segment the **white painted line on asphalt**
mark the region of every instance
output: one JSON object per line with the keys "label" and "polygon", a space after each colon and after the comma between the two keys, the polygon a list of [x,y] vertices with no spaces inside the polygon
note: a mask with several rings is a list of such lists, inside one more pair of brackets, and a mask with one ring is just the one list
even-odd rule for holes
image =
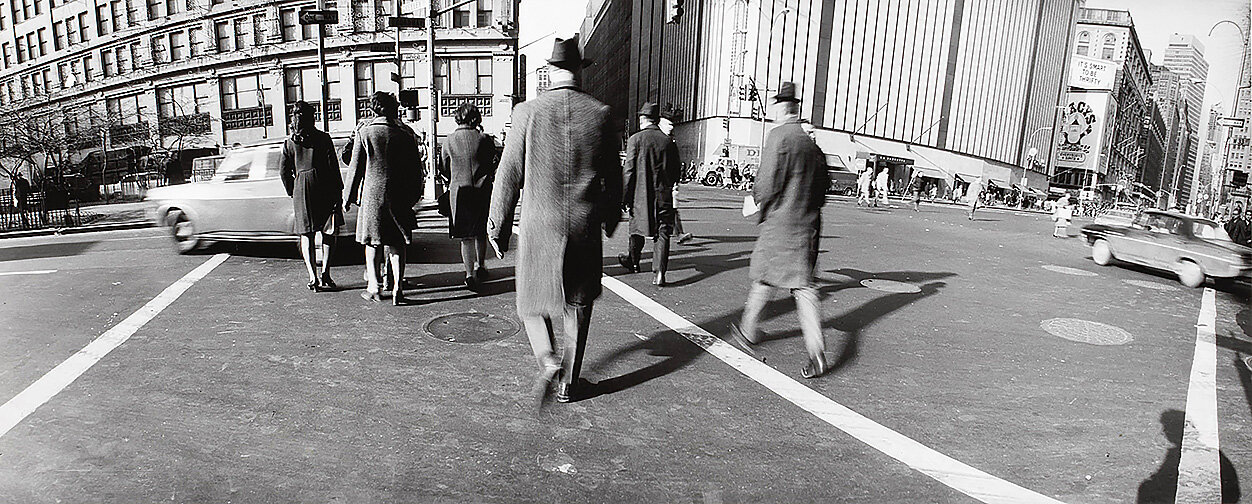
{"label": "white painted line on asphalt", "polygon": [[28,275],[35,275],[56,273],[58,270],[30,270],[26,271],[20,271],[0,272],[0,276]]}
{"label": "white painted line on asphalt", "polygon": [[136,311],[51,370],[0,407],[0,438],[38,408],[64,389],[109,353],[125,342],[136,332],[176,300],[187,290],[228,258],[229,254],[221,253],[212,257],[176,281]]}
{"label": "white painted line on asphalt", "polygon": [[738,371],[799,407],[877,450],[958,491],[985,503],[994,504],[1060,503],[1054,499],[993,476],[943,454],[855,412],[740,351],[617,279],[606,275],[602,279],[602,285],[639,309]]}
{"label": "white painted line on asphalt", "polygon": [[1217,355],[1215,341],[1215,292],[1210,288],[1205,288],[1198,323],[1194,355],[1186,404],[1185,418],[1178,471],[1178,484],[1175,503],[1221,502],[1220,462],[1217,407],[1216,371]]}

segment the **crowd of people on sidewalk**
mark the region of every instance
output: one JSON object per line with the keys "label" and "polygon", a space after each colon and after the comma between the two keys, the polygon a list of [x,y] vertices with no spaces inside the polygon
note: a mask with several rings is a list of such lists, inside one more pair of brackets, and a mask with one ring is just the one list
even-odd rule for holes
{"label": "crowd of people on sidewalk", "polygon": [[[456,109],[457,129],[446,137],[429,170],[448,188],[439,197],[440,212],[448,216],[450,237],[460,241],[467,286],[472,289],[490,276],[486,264],[488,245],[499,260],[507,253],[520,200],[515,275],[517,310],[539,368],[533,398],[541,404],[551,396],[561,403],[577,399],[584,391],[579,376],[594,304],[601,293],[603,239],[613,237],[624,215],[629,219],[625,251],[617,257],[627,272],[639,272],[644,240],[653,240],[652,284],[665,287],[671,240],[687,241],[676,205],[681,166],[670,117],[662,117],[656,103],[645,103],[638,113],[639,130],[626,140],[624,162],[619,157],[620,137],[608,107],[579,88],[580,74],[590,61],[583,59],[576,39],[557,39],[549,63],[551,85],[547,92],[514,108],[509,138],[497,160],[495,142],[481,131],[481,114],[472,103]],[[336,152],[328,134],[316,129],[312,105],[298,101],[291,109],[292,132],[283,147],[282,178],[294,205],[295,225],[311,291],[335,289],[328,265],[332,238],[352,205],[359,206],[355,237],[365,248],[364,299],[379,303],[388,290],[393,304],[404,304],[405,251],[417,222],[414,210],[426,173],[417,134],[398,119],[398,103],[391,93],[375,92],[369,100],[375,118],[360,125],[341,154],[351,176],[345,201]],[[820,213],[829,181],[822,152],[800,124],[796,85],[787,82],[772,99],[781,123],[767,137],[753,193],[761,233],[752,254],[749,276],[752,281],[743,318],[729,339],[748,348],[758,340],[756,321],[772,289],[787,289],[795,296],[810,360],[800,374],[811,379],[827,372],[814,277],[820,232]]]}

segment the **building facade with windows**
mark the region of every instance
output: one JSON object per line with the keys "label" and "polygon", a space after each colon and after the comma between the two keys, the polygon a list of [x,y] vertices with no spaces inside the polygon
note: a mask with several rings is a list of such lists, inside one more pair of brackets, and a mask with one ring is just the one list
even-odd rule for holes
{"label": "building facade with windows", "polygon": [[[626,80],[627,111],[650,100],[681,114],[675,133],[684,161],[700,162],[727,155],[753,165],[763,138],[762,106],[784,81],[794,81],[802,94],[801,118],[811,122],[829,163],[855,170],[871,162],[891,160],[893,180],[905,179],[913,169],[896,170],[895,166],[911,166],[952,180],[985,178],[1004,185],[1019,184],[1024,174],[1030,186],[1046,187],[1051,144],[1045,130],[1055,126],[1078,1],[1072,0],[938,0],[760,1],[686,2],[681,20],[668,24],[667,2],[660,0],[618,0],[629,3],[629,34],[620,50],[630,56],[616,77]],[[612,48],[597,41],[598,37],[619,37],[618,31],[594,29],[585,45]],[[614,81],[607,87],[588,86],[590,92],[605,101],[619,92]],[[1040,168],[1023,174],[1023,166],[1033,162]],[[605,15],[600,22],[620,22]]]}
{"label": "building facade with windows", "polygon": [[[321,73],[317,63],[317,26],[299,24],[299,11],[315,7],[311,0],[252,1],[245,0],[0,0],[0,111],[12,115],[33,115],[62,124],[79,158],[90,152],[140,145],[169,150],[198,146],[230,146],[287,137],[286,109],[297,100],[309,101],[328,115],[332,132],[350,132],[359,121],[369,117],[368,96],[376,90],[429,89],[424,29],[400,31],[401,66],[396,64],[397,30],[386,27],[389,15],[426,17],[425,0],[330,0],[326,8],[338,10],[340,23],[324,26],[329,89],[326,112],[320,109]],[[517,0],[477,0],[442,15],[437,28],[435,85],[439,92],[440,130],[443,135],[456,128],[450,113],[462,103],[476,103],[483,112],[485,132],[499,135],[505,131],[517,91]],[[421,92],[422,120],[411,125],[420,132],[426,130],[430,94]],[[453,5],[452,0],[439,0],[438,5]]]}
{"label": "building facade with windows", "polygon": [[1177,204],[1183,179],[1181,175],[1186,163],[1188,141],[1190,134],[1187,128],[1187,106],[1183,94],[1183,83],[1180,76],[1162,65],[1150,65],[1153,85],[1149,92],[1150,100],[1161,114],[1166,131],[1165,158],[1159,183],[1160,205],[1167,208]]}
{"label": "building facade with windows", "polygon": [[1175,33],[1171,35],[1169,42],[1164,54],[1164,66],[1179,76],[1187,109],[1187,128],[1188,132],[1186,156],[1180,176],[1181,184],[1178,201],[1180,205],[1187,205],[1195,196],[1202,170],[1197,168],[1204,138],[1201,128],[1201,117],[1208,71],[1208,63],[1204,57],[1204,46],[1195,36]]}

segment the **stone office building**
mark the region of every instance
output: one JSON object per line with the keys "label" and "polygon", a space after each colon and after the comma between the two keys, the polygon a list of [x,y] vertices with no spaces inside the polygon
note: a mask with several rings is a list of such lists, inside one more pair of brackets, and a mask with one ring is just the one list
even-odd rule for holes
{"label": "stone office building", "polygon": [[[31,116],[63,124],[76,161],[107,144],[110,152],[139,144],[158,149],[231,146],[284,138],[288,133],[285,109],[296,100],[320,101],[320,74],[317,62],[317,26],[299,25],[299,11],[314,8],[313,0],[253,1],[249,0],[0,0],[0,112],[10,117]],[[424,29],[400,31],[403,66],[398,73],[395,60],[396,30],[386,26],[389,15],[426,16],[426,0],[329,0],[326,8],[338,11],[340,23],[326,26],[327,79],[330,87],[327,109],[332,133],[349,133],[357,122],[369,116],[368,97],[374,90],[398,91],[395,73],[400,74],[404,89],[429,89]],[[502,135],[508,122],[517,87],[517,0],[477,0],[440,17],[437,32],[436,85],[440,93],[440,133],[455,129],[450,113],[462,102],[476,103],[483,112],[485,132]],[[426,130],[430,93],[421,92],[422,120],[411,125],[420,132]]]}

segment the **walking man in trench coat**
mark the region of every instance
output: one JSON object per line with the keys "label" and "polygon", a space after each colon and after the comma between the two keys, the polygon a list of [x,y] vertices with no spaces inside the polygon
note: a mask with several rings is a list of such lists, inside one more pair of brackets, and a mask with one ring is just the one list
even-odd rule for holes
{"label": "walking man in trench coat", "polygon": [[659,109],[656,103],[649,102],[644,104],[639,113],[640,130],[627,140],[626,156],[624,168],[623,205],[630,214],[630,232],[627,253],[618,255],[619,263],[629,271],[640,272],[639,264],[645,237],[653,237],[653,254],[652,269],[654,274],[653,285],[664,286],[675,216],[673,189],[680,173],[678,148],[673,140],[658,127]]}
{"label": "walking man in trench coat", "polygon": [[784,81],[773,101],[781,124],[770,132],[761,153],[762,160],[752,195],[759,210],[759,236],[752,254],[749,273],[752,284],[739,327],[732,325],[731,337],[751,353],[750,345],[758,343],[757,320],[773,288],[789,289],[795,299],[809,361],[802,371],[803,378],[814,378],[830,370],[824,355],[825,344],[821,326],[818,294],[813,283],[821,226],[820,211],[830,182],[821,150],[803,130],[798,116],[799,102],[794,83]]}
{"label": "walking man in trench coat", "polygon": [[[528,336],[535,357],[541,369],[533,393],[539,404],[547,397],[550,382],[556,381],[556,401],[569,402],[580,397],[578,377],[587,340],[592,306],[601,293],[603,233],[611,236],[620,220],[622,174],[618,154],[617,131],[610,116],[610,108],[577,87],[580,70],[589,63],[582,58],[576,38],[567,40],[557,39],[549,62],[552,85],[547,92],[516,107],[494,184],[488,222],[488,236],[499,258],[503,256],[505,228],[512,225],[511,215],[524,186],[516,270],[517,310]],[[564,344],[561,356],[555,352],[553,321],[563,321]]]}

